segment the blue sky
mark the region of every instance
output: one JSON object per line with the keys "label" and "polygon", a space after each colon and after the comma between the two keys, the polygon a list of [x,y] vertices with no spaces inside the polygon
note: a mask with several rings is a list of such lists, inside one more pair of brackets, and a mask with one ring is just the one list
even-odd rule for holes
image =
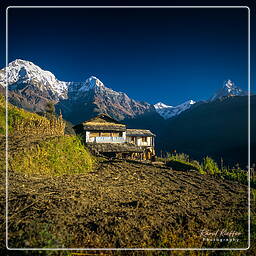
{"label": "blue sky", "polygon": [[172,105],[176,105],[190,99],[197,100],[210,98],[214,92],[220,88],[225,80],[230,79],[243,89],[247,89],[247,71],[247,9],[233,9],[226,9],[9,9],[9,61],[19,58],[28,60],[55,74],[58,79],[66,81],[83,81],[91,75],[97,76],[107,87],[127,93],[131,98],[152,103],[160,101]]}

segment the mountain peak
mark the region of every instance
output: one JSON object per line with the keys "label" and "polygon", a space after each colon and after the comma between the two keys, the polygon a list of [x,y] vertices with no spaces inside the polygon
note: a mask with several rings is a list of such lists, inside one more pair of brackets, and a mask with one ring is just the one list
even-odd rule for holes
{"label": "mountain peak", "polygon": [[196,103],[197,102],[193,100],[190,100],[186,101],[180,105],[192,105]]}
{"label": "mountain peak", "polygon": [[232,89],[230,88],[235,87],[235,84],[229,79],[225,82],[223,87],[225,88]]}
{"label": "mountain peak", "polygon": [[223,87],[215,93],[213,97],[209,100],[213,101],[220,98],[234,96],[244,96],[248,95],[246,91],[243,91],[240,87],[236,86],[234,82],[232,82],[229,78],[226,82],[225,80]]}
{"label": "mountain peak", "polygon": [[23,64],[36,65],[31,62],[26,60],[20,59],[15,59],[15,60],[9,63],[9,67],[11,65],[12,66],[14,64]]}
{"label": "mountain peak", "polygon": [[[33,86],[37,88],[41,91],[50,91],[52,95],[54,95],[59,98],[65,98],[67,91],[67,86],[66,82],[59,81],[53,74],[49,71],[44,70],[30,61],[19,59],[17,59],[9,63],[8,67],[1,70],[0,75],[0,83],[3,87],[8,83],[9,88],[18,88],[20,84],[25,83]],[[6,70],[7,74],[8,79],[6,79]]]}
{"label": "mountain peak", "polygon": [[161,102],[157,102],[159,103],[154,104],[155,109],[158,109],[169,108],[173,106],[169,106]]}
{"label": "mountain peak", "polygon": [[94,76],[90,76],[85,82],[82,87],[80,87],[79,91],[81,92],[85,92],[91,90],[91,89],[102,88],[106,88],[104,84],[98,78]]}
{"label": "mountain peak", "polygon": [[103,83],[103,82],[100,81],[97,77],[93,76],[92,76],[85,81],[90,84],[90,88],[97,87],[105,87]]}
{"label": "mountain peak", "polygon": [[158,103],[154,105],[156,112],[160,115],[165,119],[169,119],[170,118],[178,115],[182,112],[188,109],[194,104],[196,103],[196,102],[192,100],[189,100],[179,105],[172,107],[174,106],[169,106],[161,102]]}

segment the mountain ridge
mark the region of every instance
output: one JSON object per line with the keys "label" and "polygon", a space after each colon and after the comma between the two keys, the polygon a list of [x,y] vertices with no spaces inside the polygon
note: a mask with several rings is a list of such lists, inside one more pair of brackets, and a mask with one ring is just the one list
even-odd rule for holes
{"label": "mountain ridge", "polygon": [[[5,87],[6,83],[6,70],[7,72],[9,87],[9,99],[10,103],[30,111],[37,112],[43,112],[48,102],[52,102],[56,107],[57,111],[61,111],[66,119],[73,123],[77,123],[98,113],[105,113],[119,120],[123,120],[129,118],[133,118],[148,113],[156,113],[166,120],[179,115],[183,112],[201,103],[190,100],[184,102],[176,106],[169,105],[159,102],[153,105],[149,103],[135,100],[130,98],[126,93],[113,90],[105,85],[98,77],[91,76],[83,82],[67,82],[58,80],[53,73],[42,69],[30,61],[17,59],[9,63],[8,67],[4,68],[0,70],[0,87]],[[217,92],[211,98],[208,102],[224,97],[235,96],[242,96],[247,94],[243,90],[234,84],[231,80],[227,80],[223,87]]]}
{"label": "mountain ridge", "polygon": [[154,105],[155,108],[157,113],[165,119],[169,119],[173,117],[178,115],[184,111],[189,109],[192,105],[196,103],[196,101],[192,100],[188,100],[183,103],[176,106],[170,106],[165,104],[161,102],[158,103]]}
{"label": "mountain ridge", "polygon": [[85,120],[93,114],[100,113],[106,113],[120,120],[121,120],[127,117],[133,118],[134,116],[142,114],[149,111],[154,111],[151,104],[134,100],[128,97],[128,95],[122,92],[115,91],[105,86],[97,77],[93,76],[90,77],[83,82],[66,82],[58,80],[51,72],[43,70],[38,66],[29,61],[18,59],[17,60],[10,62],[8,66],[0,71],[0,85],[5,88],[6,84],[6,71],[7,71],[9,95],[9,101],[13,104],[28,110],[36,112],[40,112],[44,111],[46,104],[50,101],[56,105],[56,109],[62,111],[63,117],[74,123],[84,121],[77,117],[76,113],[82,113]]}

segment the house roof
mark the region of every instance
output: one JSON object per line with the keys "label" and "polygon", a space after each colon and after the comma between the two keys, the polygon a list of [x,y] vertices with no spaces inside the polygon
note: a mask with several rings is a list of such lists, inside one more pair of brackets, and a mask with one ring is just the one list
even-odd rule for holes
{"label": "house roof", "polygon": [[125,126],[113,125],[109,125],[103,124],[105,125],[99,124],[92,124],[94,125],[88,124],[90,125],[84,124],[86,125],[83,125],[84,130],[91,131],[125,131],[126,129],[126,127]]}
{"label": "house roof", "polygon": [[127,129],[126,132],[126,136],[157,136],[150,131],[151,130],[139,129]]}
{"label": "house roof", "polygon": [[122,124],[113,118],[109,116],[106,114],[101,114],[84,122],[78,125],[74,126],[74,129],[78,128],[82,126],[84,130],[93,131],[124,131],[126,130],[126,126],[123,124]]}
{"label": "house roof", "polygon": [[83,122],[84,123],[103,123],[108,122],[118,124],[122,124],[115,119],[106,114],[102,114],[104,113],[100,114],[90,119]]}
{"label": "house roof", "polygon": [[109,153],[113,152],[118,153],[129,153],[133,152],[136,153],[140,153],[144,150],[132,144],[128,143],[87,143],[87,146],[89,149],[98,151],[100,153]]}

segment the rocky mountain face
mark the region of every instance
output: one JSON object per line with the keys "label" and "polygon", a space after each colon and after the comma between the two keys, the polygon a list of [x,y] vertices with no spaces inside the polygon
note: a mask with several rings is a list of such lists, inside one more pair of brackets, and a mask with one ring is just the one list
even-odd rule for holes
{"label": "rocky mountain face", "polygon": [[[0,71],[0,91],[2,94],[8,81],[9,102],[17,106],[33,112],[43,112],[48,102],[52,102],[55,106],[57,112],[62,112],[64,118],[74,124],[81,122],[100,113],[105,113],[119,120],[138,119],[146,115],[147,120],[151,117],[155,119],[158,116],[164,120],[174,118],[192,107],[196,107],[203,103],[190,100],[176,106],[171,106],[160,102],[154,105],[144,102],[136,101],[130,98],[125,93],[115,91],[105,86],[104,83],[94,76],[92,76],[83,82],[67,82],[58,80],[51,72],[43,70],[38,66],[28,61],[18,59],[8,64],[10,65]],[[248,94],[234,84],[230,79],[224,85],[208,102],[214,101],[218,99],[233,96],[243,96]]]}
{"label": "rocky mountain face", "polygon": [[210,100],[211,101],[213,101],[221,98],[233,96],[245,96],[249,93],[243,90],[239,87],[234,84],[231,80],[227,80],[224,84],[224,85],[221,89],[216,92]]}
{"label": "rocky mountain face", "polygon": [[147,112],[155,111],[153,106],[148,103],[136,101],[128,97],[125,93],[121,92],[117,92],[105,86],[98,78],[92,76],[86,80],[85,83],[74,83],[70,85],[67,98],[59,101],[56,106],[57,109],[61,109],[64,117],[74,123],[78,123],[83,121],[87,118],[94,116],[100,113],[105,113],[119,120],[122,120],[126,118],[133,118],[138,115],[141,115]]}
{"label": "rocky mountain face", "polygon": [[8,82],[9,95],[8,96],[9,102],[19,107],[36,112],[43,111],[46,104],[50,101],[56,104],[59,100],[67,98],[68,83],[58,80],[51,72],[42,70],[42,69],[31,62],[18,59],[8,64],[10,65],[0,71],[0,85],[3,89]]}
{"label": "rocky mountain face", "polygon": [[46,105],[49,101],[55,104],[57,111],[62,111],[63,117],[73,123],[80,122],[98,113],[105,113],[119,120],[126,118],[132,118],[150,111],[155,111],[154,107],[149,103],[136,101],[130,98],[124,92],[117,92],[107,87],[97,78],[92,76],[84,82],[66,82],[58,80],[51,72],[43,70],[39,67],[31,62],[18,59],[9,64],[7,68],[0,70],[0,85],[3,89],[8,81],[9,97],[9,102],[17,106],[31,111],[38,112],[44,111]]}

